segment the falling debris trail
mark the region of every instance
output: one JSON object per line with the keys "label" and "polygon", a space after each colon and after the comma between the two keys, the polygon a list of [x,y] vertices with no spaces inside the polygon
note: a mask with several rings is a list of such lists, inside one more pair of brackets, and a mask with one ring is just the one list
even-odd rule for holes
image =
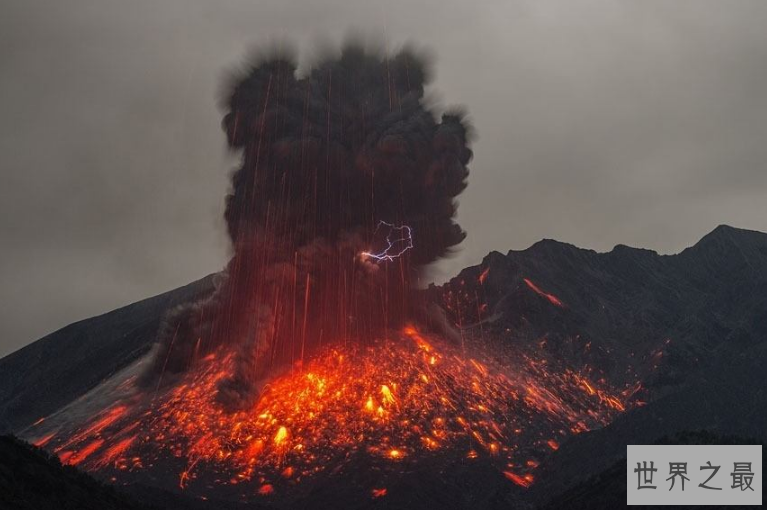
{"label": "falling debris trail", "polygon": [[527,278],[524,278],[523,280],[527,286],[537,294],[545,298],[552,304],[559,307],[565,307],[561,300],[552,294],[547,293],[540,289],[537,285]]}

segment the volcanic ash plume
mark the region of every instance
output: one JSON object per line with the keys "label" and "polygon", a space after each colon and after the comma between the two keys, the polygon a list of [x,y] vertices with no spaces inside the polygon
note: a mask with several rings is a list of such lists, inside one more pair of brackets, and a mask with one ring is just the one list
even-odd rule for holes
{"label": "volcanic ash plume", "polygon": [[430,78],[428,60],[407,49],[392,55],[372,52],[355,45],[346,45],[339,55],[319,61],[305,76],[299,76],[294,59],[284,56],[261,58],[235,80],[224,101],[228,110],[222,123],[230,148],[242,155],[242,165],[234,172],[225,215],[234,254],[214,295],[208,301],[174,311],[167,319],[161,334],[161,348],[155,363],[154,377],[167,377],[182,371],[223,346],[236,357],[234,371],[219,385],[219,399],[228,404],[241,405],[254,399],[258,382],[275,368],[304,360],[325,343],[367,342],[422,316],[410,290],[422,267],[449,253],[466,235],[455,222],[456,196],[465,188],[471,151],[468,147],[470,129],[461,113],[443,114],[441,120],[424,99],[424,89]]}

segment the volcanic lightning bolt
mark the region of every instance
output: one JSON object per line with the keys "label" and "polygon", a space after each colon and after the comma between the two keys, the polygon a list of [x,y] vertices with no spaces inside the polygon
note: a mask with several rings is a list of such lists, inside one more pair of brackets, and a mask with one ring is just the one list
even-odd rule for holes
{"label": "volcanic lightning bolt", "polygon": [[362,256],[381,261],[392,261],[401,256],[413,247],[412,228],[406,225],[398,226],[384,221],[380,221],[376,230],[376,233],[381,226],[388,227],[389,231],[386,236],[386,240],[387,246],[381,251],[377,253],[366,252],[362,252]]}

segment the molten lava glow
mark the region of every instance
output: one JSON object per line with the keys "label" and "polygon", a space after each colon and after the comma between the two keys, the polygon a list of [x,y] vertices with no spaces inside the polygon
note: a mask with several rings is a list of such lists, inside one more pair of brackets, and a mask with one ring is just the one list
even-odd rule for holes
{"label": "molten lava glow", "polygon": [[480,284],[484,284],[484,283],[488,276],[490,271],[490,267],[488,267],[479,275],[478,280]]}
{"label": "molten lava glow", "polygon": [[518,475],[512,472],[508,471],[503,471],[504,476],[516,484],[522,487],[526,488],[530,486],[532,482],[532,477],[529,479]]}
{"label": "molten lava glow", "polygon": [[552,294],[547,293],[543,291],[534,283],[530,280],[526,278],[522,279],[528,287],[536,293],[546,298],[550,302],[556,306],[560,307],[564,307],[562,301]]}
{"label": "molten lava glow", "polygon": [[[37,447],[42,447],[46,445],[56,434],[54,433],[50,433],[46,435],[38,438],[32,441],[32,444]],[[34,426],[38,424],[33,425]]]}
{"label": "molten lava glow", "polygon": [[[270,382],[253,408],[229,413],[216,403],[217,384],[232,372],[232,357],[222,354],[203,361],[198,369],[163,394],[131,404],[120,403],[95,416],[90,423],[51,444],[62,461],[99,471],[109,471],[119,478],[121,472],[136,472],[158,466],[170,459],[180,465],[179,486],[201,492],[211,484],[242,485],[244,495],[258,497],[280,492],[290,485],[363,458],[392,466],[409,465],[427,456],[451,455],[459,459],[487,458],[513,482],[525,488],[533,482],[531,472],[539,463],[535,460],[551,452],[568,435],[606,424],[625,407],[625,398],[570,370],[554,371],[548,363],[520,355],[517,364],[501,365],[483,358],[465,356],[458,347],[425,337],[414,328],[406,328],[401,336],[366,347],[330,348],[317,358]],[[384,496],[387,490],[370,488],[374,497]]]}

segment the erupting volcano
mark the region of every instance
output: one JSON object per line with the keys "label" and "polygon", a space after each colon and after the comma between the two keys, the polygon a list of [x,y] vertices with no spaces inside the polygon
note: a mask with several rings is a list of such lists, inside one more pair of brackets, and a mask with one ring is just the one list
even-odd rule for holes
{"label": "erupting volcano", "polygon": [[470,129],[461,113],[438,115],[423,97],[430,73],[425,59],[406,49],[394,55],[375,54],[348,44],[339,56],[321,61],[301,78],[292,59],[284,56],[264,58],[236,79],[225,102],[229,110],[222,121],[230,147],[242,156],[242,166],[234,173],[225,215],[234,253],[217,292],[210,300],[175,311],[161,333],[161,349],[149,379],[182,373],[222,346],[232,355],[232,373],[219,382],[219,400],[232,410],[249,406],[257,397],[257,382],[281,367],[310,357],[323,345],[349,341],[365,344],[410,321],[430,323],[427,312],[414,300],[411,288],[424,266],[445,255],[466,236],[453,219],[456,211],[455,197],[467,186]]}
{"label": "erupting volcano", "polygon": [[[446,254],[466,237],[454,220],[457,195],[467,186],[470,129],[461,113],[443,114],[440,120],[423,95],[430,75],[426,61],[409,50],[387,56],[349,45],[335,58],[324,59],[302,77],[290,57],[265,58],[238,77],[225,102],[229,110],[222,123],[231,148],[242,155],[242,164],[234,174],[225,214],[234,254],[211,297],[175,310],[167,316],[152,355],[139,372],[115,381],[107,404],[82,420],[39,425],[37,443],[55,452],[63,462],[80,466],[121,483],[135,481],[182,489],[194,495],[246,499],[300,493],[304,481],[353,469],[371,472],[370,497],[386,497],[386,478],[430,457],[490,462],[513,483],[524,488],[533,483],[535,466],[567,436],[606,424],[626,407],[631,391],[612,388],[598,373],[559,365],[529,352],[500,353],[486,345],[464,339],[442,311],[414,290],[423,268]],[[558,307],[563,304],[528,281],[528,285]]]}

